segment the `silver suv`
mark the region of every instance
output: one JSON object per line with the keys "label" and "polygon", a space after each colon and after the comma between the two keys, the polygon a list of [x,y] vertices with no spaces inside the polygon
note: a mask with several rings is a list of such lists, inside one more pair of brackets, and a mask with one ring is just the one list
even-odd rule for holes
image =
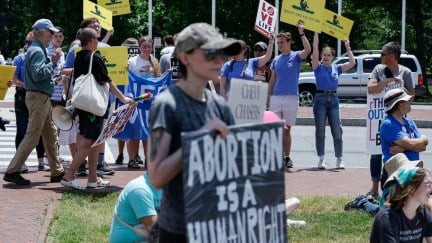
{"label": "silver suv", "polygon": [[[371,53],[365,54],[361,54],[355,57],[356,65],[339,76],[338,96],[342,98],[359,98],[366,99],[367,91],[368,78],[374,67],[381,62],[380,50],[378,51],[368,51]],[[423,83],[423,78],[420,65],[417,58],[413,55],[403,53],[400,58],[399,63],[409,68],[412,72],[412,79],[414,84],[416,97],[421,97],[426,96],[427,92],[426,87]],[[305,105],[309,106],[313,105],[313,101],[316,89],[315,77],[313,72],[301,72],[299,79],[299,85],[300,105]],[[342,56],[335,59],[333,63],[340,64],[348,62],[348,56]]]}

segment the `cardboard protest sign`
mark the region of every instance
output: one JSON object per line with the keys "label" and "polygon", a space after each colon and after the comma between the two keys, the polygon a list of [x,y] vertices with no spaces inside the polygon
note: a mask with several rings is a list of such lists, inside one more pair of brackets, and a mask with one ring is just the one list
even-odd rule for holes
{"label": "cardboard protest sign", "polygon": [[254,29],[258,32],[266,37],[268,37],[270,33],[276,32],[275,31],[276,23],[278,20],[278,10],[272,5],[263,0],[261,0],[259,4],[258,9],[255,25]]}
{"label": "cardboard protest sign", "polygon": [[113,16],[122,15],[131,13],[131,10],[129,0],[98,0],[97,3],[107,9],[111,11]]}
{"label": "cardboard protest sign", "polygon": [[8,88],[8,81],[10,81],[13,77],[14,71],[15,73],[16,66],[2,65],[0,65],[0,100],[2,100],[5,98]]}
{"label": "cardboard protest sign", "polygon": [[402,80],[399,82],[392,82],[387,85],[384,90],[377,94],[367,94],[367,116],[366,125],[366,154],[382,154],[380,136],[380,126],[382,122],[386,115],[385,112],[384,96],[386,92],[392,89],[399,88],[404,88],[404,81]]}
{"label": "cardboard protest sign", "polygon": [[126,46],[114,46],[110,47],[98,47],[97,50],[99,50],[107,68],[109,75],[113,82],[117,85],[124,85],[128,84],[128,50]]}
{"label": "cardboard protest sign", "polygon": [[299,22],[303,22],[305,29],[317,32],[321,32],[322,24],[322,15],[325,8],[325,0],[316,0],[312,1],[300,0],[283,0],[280,21],[297,26]]}
{"label": "cardboard protest sign", "polygon": [[267,94],[268,84],[263,82],[253,81],[235,78],[231,78],[231,87],[228,98],[228,103],[230,107],[232,113],[235,119],[236,124],[257,123],[261,123],[263,119],[265,108],[266,110],[266,100]]}
{"label": "cardboard protest sign", "polygon": [[191,132],[182,134],[183,186],[184,194],[185,214],[188,242],[192,243],[223,242],[229,242],[233,238],[237,242],[287,242],[283,148],[283,122],[236,126],[230,127],[230,132],[227,138],[223,139],[214,132],[206,131]]}
{"label": "cardboard protest sign", "polygon": [[102,28],[109,30],[112,28],[112,12],[94,3],[87,0],[83,0],[83,19],[94,17],[98,19],[100,23]]}
{"label": "cardboard protest sign", "polygon": [[344,40],[348,38],[354,22],[351,20],[329,10],[325,9],[324,10],[323,15],[322,28],[322,32],[323,32],[332,36],[339,39]]}

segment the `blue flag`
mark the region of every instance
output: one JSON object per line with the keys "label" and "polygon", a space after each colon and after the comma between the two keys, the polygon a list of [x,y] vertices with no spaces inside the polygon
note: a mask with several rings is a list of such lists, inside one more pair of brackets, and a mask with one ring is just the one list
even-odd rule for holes
{"label": "blue flag", "polygon": [[129,71],[128,73],[129,83],[125,88],[125,95],[133,98],[137,97],[144,93],[148,92],[152,94],[152,98],[139,102],[136,108],[133,112],[130,118],[123,131],[113,136],[113,138],[124,140],[132,139],[135,140],[148,140],[148,114],[153,100],[155,96],[171,85],[172,81],[170,72],[166,72],[163,76],[156,78],[150,78],[146,79],[138,76]]}

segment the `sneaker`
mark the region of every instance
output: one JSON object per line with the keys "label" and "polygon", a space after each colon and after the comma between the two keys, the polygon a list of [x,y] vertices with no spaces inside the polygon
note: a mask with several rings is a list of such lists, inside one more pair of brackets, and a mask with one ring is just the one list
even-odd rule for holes
{"label": "sneaker", "polygon": [[63,178],[64,175],[66,174],[65,171],[61,172],[59,175],[55,176],[51,176],[50,178],[50,182],[52,183],[57,182],[61,182]]}
{"label": "sneaker", "polygon": [[318,164],[318,169],[326,169],[326,164],[325,160],[320,160]]}
{"label": "sneaker", "polygon": [[336,168],[339,169],[345,169],[345,165],[344,165],[342,160],[340,159],[338,159],[336,163]]}
{"label": "sneaker", "polygon": [[4,119],[0,117],[0,128],[2,131],[6,131],[6,129],[5,125],[9,124],[10,122],[9,120],[5,119]]}
{"label": "sneaker", "polygon": [[138,154],[134,157],[134,160],[139,164],[144,164],[144,162]]}
{"label": "sneaker", "polygon": [[106,162],[107,161],[103,161],[100,165],[97,165],[97,171],[96,171],[98,175],[114,175],[115,173],[115,171],[113,169],[109,168]]}
{"label": "sneaker", "polygon": [[47,157],[44,157],[43,162],[45,169],[45,171],[50,171],[50,167]]}
{"label": "sneaker", "polygon": [[50,168],[45,166],[43,163],[39,163],[38,166],[38,171],[43,171],[50,170]]}
{"label": "sneaker", "polygon": [[293,161],[289,158],[291,157],[286,157],[284,158],[285,162],[285,167],[288,168],[293,168]]}
{"label": "sneaker", "polygon": [[123,164],[124,159],[124,155],[123,154],[119,154],[115,161],[115,164],[119,164],[119,165]]}
{"label": "sneaker", "polygon": [[23,186],[30,185],[30,180],[28,180],[22,177],[19,172],[14,172],[16,173],[5,173],[3,179],[8,182],[12,182],[16,184],[16,185]]}
{"label": "sneaker", "polygon": [[21,166],[20,173],[28,173],[28,166],[27,168],[26,164],[24,164]]}
{"label": "sneaker", "polygon": [[306,224],[305,221],[301,220],[293,220],[287,219],[287,227],[290,228],[295,228],[293,227],[298,228],[305,227]]}
{"label": "sneaker", "polygon": [[76,173],[76,176],[81,177],[87,176],[86,169],[86,165],[87,161],[85,159],[84,163],[81,164]]}
{"label": "sneaker", "polygon": [[138,163],[135,159],[131,160],[130,160],[128,164],[128,168],[135,169],[140,169],[140,167]]}

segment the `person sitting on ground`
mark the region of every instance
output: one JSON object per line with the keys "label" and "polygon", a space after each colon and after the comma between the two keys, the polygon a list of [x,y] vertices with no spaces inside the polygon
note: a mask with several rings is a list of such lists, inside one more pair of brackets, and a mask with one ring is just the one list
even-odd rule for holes
{"label": "person sitting on ground", "polygon": [[135,227],[140,224],[144,225],[150,235],[153,241],[155,236],[158,233],[156,224],[162,195],[162,191],[154,188],[150,182],[147,172],[144,172],[144,174],[128,182],[127,184],[120,194],[117,200],[111,226],[110,233],[109,242],[113,243],[116,242],[141,242],[145,240],[127,226]]}
{"label": "person sitting on ground", "polygon": [[370,242],[423,242],[423,238],[427,242],[432,242],[432,218],[430,214],[426,212],[425,204],[429,199],[432,189],[432,175],[425,169],[417,167],[412,168],[404,168],[398,171],[386,184],[391,183],[395,186],[394,193],[386,200],[386,207],[379,211],[374,220],[370,237]]}

